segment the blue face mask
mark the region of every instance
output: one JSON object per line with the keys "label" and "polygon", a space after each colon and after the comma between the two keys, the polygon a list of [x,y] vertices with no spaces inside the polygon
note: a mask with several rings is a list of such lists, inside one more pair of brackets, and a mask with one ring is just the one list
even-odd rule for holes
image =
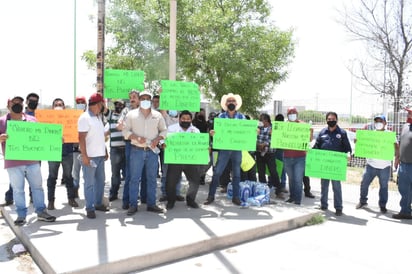
{"label": "blue face mask", "polygon": [[140,102],[140,107],[143,109],[149,109],[151,106],[151,101],[149,100],[144,100]]}
{"label": "blue face mask", "polygon": [[86,104],[76,104],[76,109],[84,110],[86,108]]}
{"label": "blue face mask", "polygon": [[169,110],[168,112],[169,116],[174,117],[176,117],[178,114],[176,110]]}

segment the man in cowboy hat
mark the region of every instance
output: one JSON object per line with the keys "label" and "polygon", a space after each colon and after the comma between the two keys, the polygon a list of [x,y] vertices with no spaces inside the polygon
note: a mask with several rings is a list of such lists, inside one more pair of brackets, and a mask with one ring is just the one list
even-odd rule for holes
{"label": "man in cowboy hat", "polygon": [[[217,187],[219,183],[219,180],[229,160],[231,160],[232,166],[232,172],[233,176],[232,180],[233,190],[233,197],[232,202],[236,205],[240,205],[241,201],[239,195],[239,191],[240,175],[241,173],[240,168],[242,157],[241,151],[229,150],[220,150],[218,153],[218,158],[213,176],[212,181],[209,187],[209,193],[206,202],[203,204],[207,205],[213,203]],[[223,112],[217,117],[219,118],[242,119],[246,119],[245,115],[236,111],[242,106],[242,100],[239,94],[228,93],[230,94],[223,95],[221,99],[221,106],[224,112]],[[209,135],[214,136],[214,130],[211,130]]]}

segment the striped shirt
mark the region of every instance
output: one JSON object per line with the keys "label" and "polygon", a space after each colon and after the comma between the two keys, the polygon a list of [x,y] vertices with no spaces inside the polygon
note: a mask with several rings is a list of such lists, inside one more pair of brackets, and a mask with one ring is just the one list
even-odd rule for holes
{"label": "striped shirt", "polygon": [[121,114],[110,111],[109,117],[108,118],[108,122],[106,125],[105,132],[110,131],[110,147],[124,147],[125,145],[124,137],[123,136],[122,131],[117,130],[116,126],[117,126],[118,121],[121,116]]}

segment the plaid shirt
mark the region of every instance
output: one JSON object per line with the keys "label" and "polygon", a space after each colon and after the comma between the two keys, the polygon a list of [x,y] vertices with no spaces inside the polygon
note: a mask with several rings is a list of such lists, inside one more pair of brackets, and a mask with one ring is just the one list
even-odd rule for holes
{"label": "plaid shirt", "polygon": [[243,114],[236,111],[234,115],[234,117],[230,117],[228,113],[229,112],[223,112],[219,114],[218,118],[225,118],[240,119],[246,119],[246,118]]}
{"label": "plaid shirt", "polygon": [[268,144],[269,149],[268,152],[271,153],[273,153],[277,150],[273,148],[270,148],[271,138],[271,134],[272,126],[268,126],[270,127],[259,127],[259,133],[257,137],[257,143],[260,144],[264,143]]}

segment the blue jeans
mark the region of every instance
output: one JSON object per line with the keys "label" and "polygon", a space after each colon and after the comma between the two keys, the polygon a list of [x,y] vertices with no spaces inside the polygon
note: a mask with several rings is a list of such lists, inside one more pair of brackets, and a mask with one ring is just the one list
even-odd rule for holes
{"label": "blue jeans", "polygon": [[[161,182],[161,190],[162,196],[166,197],[167,196],[166,191],[166,181],[168,168],[168,164],[163,164]],[[182,179],[180,175],[180,178],[177,183],[176,186],[176,196],[181,195],[181,181]]]}
{"label": "blue jeans", "polygon": [[131,179],[130,172],[130,156],[131,146],[131,142],[126,140],[125,143],[125,179],[123,191],[123,195],[122,199],[123,207],[129,205],[129,191],[130,177]]}
{"label": "blue jeans", "polygon": [[403,163],[401,162],[398,173],[399,178],[398,181],[398,188],[399,192],[401,195],[400,206],[401,208],[400,213],[410,215],[412,211],[411,212],[412,192],[412,164],[408,163]]}
{"label": "blue jeans", "polygon": [[104,166],[105,158],[106,157],[103,156],[99,157],[90,157],[90,160],[92,160],[96,163],[97,167],[86,166],[82,164],[83,175],[84,181],[84,193],[86,205],[86,211],[94,211],[96,206],[102,205],[102,201],[104,192],[105,178],[105,170]]}
{"label": "blue jeans", "polygon": [[75,195],[74,192],[74,188],[72,175],[73,159],[73,154],[69,154],[62,157],[62,162],[50,161],[48,163],[49,169],[49,173],[47,181],[48,199],[50,201],[55,201],[55,194],[56,182],[58,175],[60,165],[62,165],[63,172],[62,177],[64,183],[66,187],[68,199],[73,199]]}
{"label": "blue jeans", "polygon": [[81,162],[79,161],[78,156],[81,154],[78,152],[73,152],[73,161],[72,172],[73,184],[75,189],[79,189],[80,175],[81,166]]}
{"label": "blue jeans", "polygon": [[342,194],[341,183],[340,181],[325,179],[321,179],[321,207],[323,208],[327,208],[328,206],[328,200],[329,184],[331,180],[332,182],[332,187],[334,195],[334,208],[337,210],[341,210],[343,209],[342,200]]}
{"label": "blue jeans", "polygon": [[11,183],[13,190],[14,201],[18,217],[22,217],[25,218],[27,214],[27,208],[25,198],[25,193],[24,188],[25,178],[27,178],[29,185],[31,189],[34,208],[36,213],[40,213],[44,211],[46,207],[44,201],[44,192],[42,186],[42,181],[40,165],[39,162],[35,164],[18,166],[17,167],[7,168],[9,179]]}
{"label": "blue jeans", "polygon": [[289,180],[289,185],[290,199],[294,201],[295,204],[301,204],[302,196],[302,183],[304,175],[305,169],[305,161],[306,157],[300,157],[294,158],[290,157],[286,157],[283,159],[284,163],[284,168]]}
{"label": "blue jeans", "polygon": [[380,186],[379,193],[379,203],[378,201],[380,207],[385,207],[388,200],[388,183],[390,175],[390,166],[383,169],[378,169],[371,166],[367,165],[364,172],[360,187],[360,204],[366,204],[368,199],[368,190],[371,183],[376,176],[378,177]]}
{"label": "blue jeans", "polygon": [[125,169],[125,147],[111,147],[110,149],[111,171],[112,175],[111,176],[111,180],[110,197],[117,197],[121,182],[121,171]]}
{"label": "blue jeans", "polygon": [[146,183],[147,187],[146,196],[146,201],[148,208],[156,205],[157,178],[158,164],[158,155],[151,150],[143,150],[136,147],[132,145],[130,153],[130,177],[131,175],[129,186],[129,207],[137,207],[137,201],[140,185],[142,178],[143,174],[143,170],[145,171]]}
{"label": "blue jeans", "polygon": [[215,193],[216,195],[216,190],[219,184],[219,180],[224,171],[229,160],[231,160],[232,166],[232,172],[233,176],[232,178],[233,194],[233,198],[240,198],[240,185],[239,187],[240,179],[240,168],[242,157],[241,151],[221,150],[218,153],[218,157],[215,170],[212,177],[212,181],[209,187],[209,192],[208,196],[214,199]]}

